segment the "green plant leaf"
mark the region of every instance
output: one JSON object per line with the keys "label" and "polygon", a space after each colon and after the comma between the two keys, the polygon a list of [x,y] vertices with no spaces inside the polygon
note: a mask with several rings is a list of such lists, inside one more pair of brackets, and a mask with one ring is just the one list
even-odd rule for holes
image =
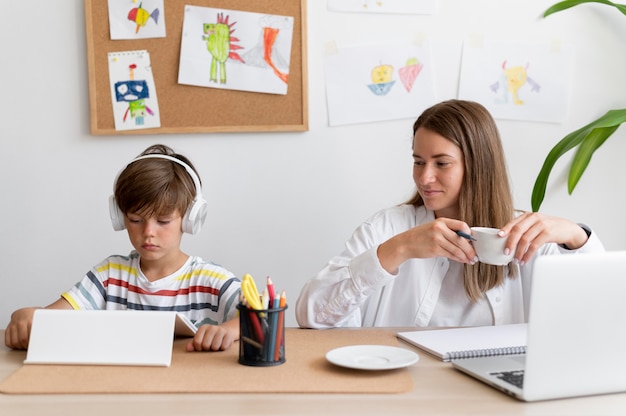
{"label": "green plant leaf", "polygon": [[626,5],[614,3],[610,1],[604,0],[566,0],[557,3],[548,8],[544,13],[544,18],[554,13],[562,11],[581,4],[588,3],[598,3],[603,4],[617,8],[620,12],[626,15]]}
{"label": "green plant leaf", "polygon": [[548,154],[536,179],[533,189],[531,199],[532,211],[538,211],[544,199],[550,173],[558,159],[570,150],[579,145],[581,145],[572,163],[568,180],[568,188],[570,195],[589,162],[592,155],[620,125],[626,121],[626,109],[610,110],[605,115],[577,130],[568,134],[555,145]]}
{"label": "green plant leaf", "polygon": [[[564,154],[576,146],[580,145],[572,161],[568,178],[568,192],[571,194],[582,176],[588,165],[594,152],[617,130],[622,123],[626,122],[626,109],[611,110],[598,119],[579,129],[569,134],[556,144],[547,156],[535,181],[531,198],[531,204],[533,211],[538,211],[544,199],[549,176],[557,160]],[[544,18],[552,14],[586,3],[597,3],[614,7],[626,16],[626,5],[604,0],[566,0],[554,4],[544,12]]]}
{"label": "green plant leaf", "polygon": [[548,154],[536,179],[533,189],[531,199],[531,205],[534,212],[538,211],[544,199],[549,176],[557,160],[564,154],[579,144],[583,139],[586,134],[587,125],[584,127],[569,134],[556,144]]}
{"label": "green plant leaf", "polygon": [[572,161],[568,178],[568,193],[571,194],[582,176],[591,159],[594,152],[616,131],[619,126],[615,126],[602,128],[598,128],[591,130],[587,136],[581,143]]}

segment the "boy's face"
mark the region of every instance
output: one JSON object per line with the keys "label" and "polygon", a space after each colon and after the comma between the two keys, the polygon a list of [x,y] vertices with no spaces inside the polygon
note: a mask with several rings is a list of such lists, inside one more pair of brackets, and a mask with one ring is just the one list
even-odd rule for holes
{"label": "boy's face", "polygon": [[174,261],[180,253],[180,245],[183,233],[182,228],[182,216],[177,210],[168,215],[162,216],[145,217],[134,213],[128,213],[125,217],[125,223],[131,243],[135,249],[139,252],[143,261],[166,261],[170,260]]}

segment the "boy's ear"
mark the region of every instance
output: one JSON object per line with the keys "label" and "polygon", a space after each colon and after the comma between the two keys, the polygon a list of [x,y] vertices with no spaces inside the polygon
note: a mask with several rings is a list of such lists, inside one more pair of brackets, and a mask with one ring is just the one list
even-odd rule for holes
{"label": "boy's ear", "polygon": [[124,215],[119,208],[114,195],[109,196],[109,211],[113,227],[115,231],[120,231],[125,229]]}

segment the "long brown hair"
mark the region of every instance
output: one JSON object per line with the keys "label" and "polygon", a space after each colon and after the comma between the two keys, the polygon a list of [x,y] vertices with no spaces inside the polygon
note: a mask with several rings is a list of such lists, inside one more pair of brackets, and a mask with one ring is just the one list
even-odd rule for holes
{"label": "long brown hair", "polygon": [[[413,135],[420,128],[428,129],[442,136],[457,145],[462,152],[465,172],[459,198],[459,219],[472,226],[479,226],[500,228],[510,221],[514,215],[513,201],[505,158],[500,136],[494,120],[485,107],[475,102],[459,100],[449,100],[437,104],[424,111],[413,124]],[[467,296],[474,302],[481,298],[486,291],[502,284],[505,278],[508,266],[511,277],[517,276],[517,268],[512,264],[505,266],[497,266],[478,263],[474,265],[464,264],[464,283]],[[417,191],[407,203],[416,206],[425,205],[421,197]]]}

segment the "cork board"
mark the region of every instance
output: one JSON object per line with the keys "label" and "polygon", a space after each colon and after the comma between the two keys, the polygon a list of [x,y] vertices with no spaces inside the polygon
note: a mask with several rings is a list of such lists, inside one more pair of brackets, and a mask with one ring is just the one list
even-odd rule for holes
{"label": "cork board", "polygon": [[[225,132],[301,131],[308,131],[308,112],[306,46],[306,0],[184,0],[167,0],[164,12],[167,36],[163,38],[124,40],[110,40],[107,0],[85,0],[86,35],[89,81],[91,133],[95,135]],[[188,5],[294,17],[293,34],[287,95],[270,94],[202,87],[178,84],[178,77],[184,9]],[[161,127],[148,129],[116,130],[114,120],[107,59],[109,52],[147,50],[150,56],[160,111]]]}

